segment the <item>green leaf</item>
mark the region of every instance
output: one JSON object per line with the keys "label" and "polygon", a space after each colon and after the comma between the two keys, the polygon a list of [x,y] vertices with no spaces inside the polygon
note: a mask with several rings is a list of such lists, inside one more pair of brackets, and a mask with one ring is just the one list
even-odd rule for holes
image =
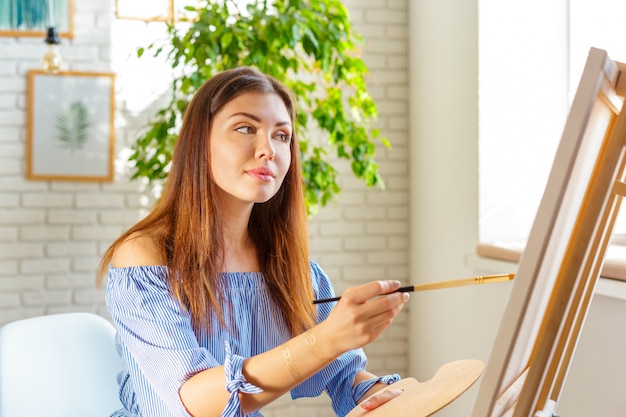
{"label": "green leaf", "polygon": [[59,113],[57,117],[57,132],[56,139],[59,143],[60,147],[68,149],[72,152],[83,149],[84,146],[90,138],[89,133],[89,129],[91,125],[87,108],[84,103],[78,101],[70,104],[68,108]]}

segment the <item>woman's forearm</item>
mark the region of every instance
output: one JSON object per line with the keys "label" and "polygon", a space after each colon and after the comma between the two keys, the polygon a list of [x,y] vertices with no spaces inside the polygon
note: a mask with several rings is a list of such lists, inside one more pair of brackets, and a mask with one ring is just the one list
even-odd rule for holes
{"label": "woman's forearm", "polygon": [[[319,325],[271,350],[244,360],[242,371],[247,382],[263,390],[262,392],[254,394],[238,393],[242,411],[247,414],[259,409],[277,399],[294,387],[319,371],[344,352],[337,351],[331,338],[326,333],[323,325]],[[202,371],[191,378],[181,387],[180,396],[189,413],[196,417],[205,417],[220,416],[231,395],[225,388],[227,380],[224,367],[220,366]]]}

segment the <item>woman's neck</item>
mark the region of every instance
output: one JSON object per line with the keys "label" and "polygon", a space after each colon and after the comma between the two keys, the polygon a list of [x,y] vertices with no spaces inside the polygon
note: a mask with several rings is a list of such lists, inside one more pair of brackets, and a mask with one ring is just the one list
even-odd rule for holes
{"label": "woman's neck", "polygon": [[223,215],[225,254],[225,272],[256,272],[260,271],[260,267],[257,249],[248,232],[248,226],[251,210],[251,205],[249,208],[237,210],[231,208],[222,211]]}

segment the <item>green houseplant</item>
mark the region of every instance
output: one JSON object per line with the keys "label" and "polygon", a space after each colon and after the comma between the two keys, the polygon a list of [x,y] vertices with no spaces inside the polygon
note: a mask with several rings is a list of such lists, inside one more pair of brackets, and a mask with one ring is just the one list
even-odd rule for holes
{"label": "green houseplant", "polygon": [[[165,178],[182,116],[193,94],[202,83],[219,71],[241,65],[252,65],[274,76],[292,89],[298,99],[299,115],[296,127],[301,147],[307,206],[311,215],[334,198],[340,191],[336,170],[328,161],[328,150],[350,161],[352,172],[368,186],[385,187],[374,158],[377,142],[389,147],[389,142],[370,124],[377,118],[377,108],[366,87],[365,80],[368,70],[359,56],[360,35],[352,29],[347,11],[340,0],[248,0],[245,6],[235,0],[208,1],[201,9],[187,8],[198,16],[181,29],[181,25],[168,25],[168,44],[152,44],[146,48],[156,55],[167,53],[178,74],[174,79],[171,104],[159,111],[147,130],[136,142],[130,159],[136,168],[132,178],[146,178],[151,181]],[[322,132],[327,138],[327,144],[314,141],[312,131]],[[140,58],[147,49],[139,48],[138,53]]]}

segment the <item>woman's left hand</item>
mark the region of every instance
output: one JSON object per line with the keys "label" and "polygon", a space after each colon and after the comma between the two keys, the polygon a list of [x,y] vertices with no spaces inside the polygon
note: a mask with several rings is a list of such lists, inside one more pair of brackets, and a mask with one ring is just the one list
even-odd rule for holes
{"label": "woman's left hand", "polygon": [[391,400],[401,394],[404,391],[401,389],[396,389],[391,386],[387,389],[381,390],[376,393],[359,405],[363,408],[368,411],[372,410]]}

